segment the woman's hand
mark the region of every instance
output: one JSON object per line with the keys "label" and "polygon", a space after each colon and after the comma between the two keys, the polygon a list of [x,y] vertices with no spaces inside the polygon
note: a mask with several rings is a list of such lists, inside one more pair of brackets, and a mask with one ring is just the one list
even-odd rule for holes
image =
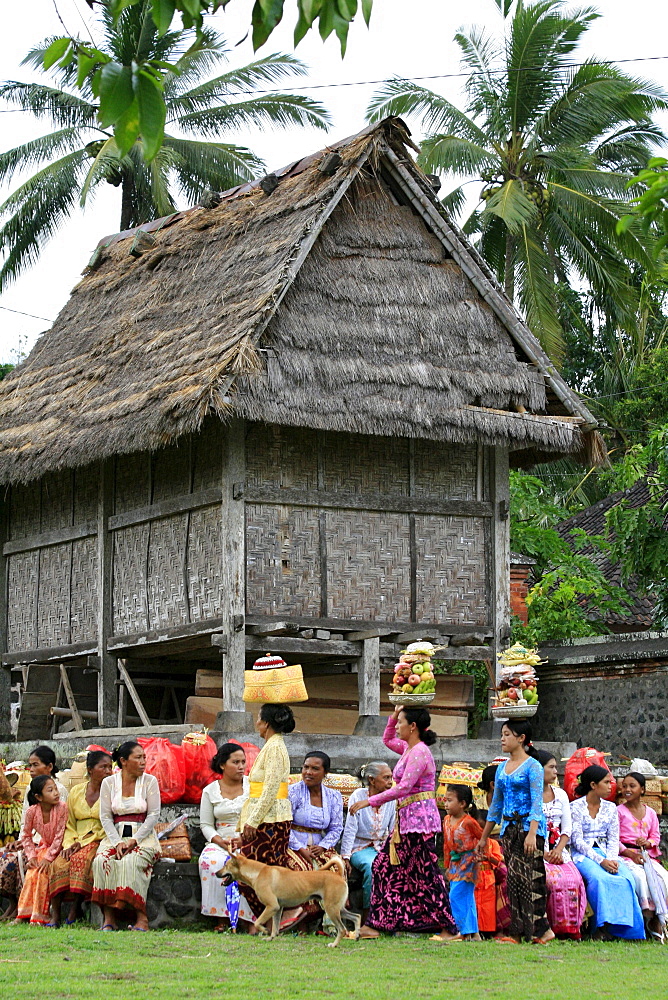
{"label": "woman's hand", "polygon": [[81,844],[78,842],[76,842],[69,847],[61,852],[64,860],[69,861],[74,854],[81,849]]}
{"label": "woman's hand", "polygon": [[395,706],[392,717],[396,720],[398,717],[399,713],[403,711],[404,707],[403,705],[395,705]]}
{"label": "woman's hand", "polygon": [[648,849],[653,846],[651,841],[646,838],[642,837],[638,837],[636,840],[636,845],[640,848]]}
{"label": "woman's hand", "polygon": [[476,860],[480,862],[485,860],[487,845],[487,837],[483,836],[479,841],[475,849],[475,856]]}
{"label": "woman's hand", "polygon": [[545,854],[545,862],[552,864],[559,865],[564,863],[562,852],[564,850],[561,848],[554,848]]}
{"label": "woman's hand", "polygon": [[311,852],[311,855],[316,858],[316,859],[324,854],[326,849],[318,845],[314,845],[310,848]]}
{"label": "woman's hand", "polygon": [[229,851],[229,846],[228,848],[229,841],[225,841],[222,837],[218,835],[214,835],[211,840],[211,843],[224,849]]}
{"label": "woman's hand", "polygon": [[241,841],[242,845],[250,844],[255,838],[257,833],[256,828],[248,824],[246,824],[243,828],[241,835]]}
{"label": "woman's hand", "polygon": [[307,847],[301,847],[297,852],[300,856],[304,858],[309,864],[312,862],[313,857],[312,850]]}
{"label": "woman's hand", "polygon": [[618,862],[614,860],[609,859],[605,858],[601,863],[601,867],[606,871],[612,874],[618,874]]}
{"label": "woman's hand", "polygon": [[44,859],[38,863],[37,868],[39,872],[45,873],[49,871],[50,867],[50,862]]}
{"label": "woman's hand", "polygon": [[350,806],[348,811],[350,815],[355,815],[359,811],[364,808],[369,807],[369,803],[368,799],[366,800],[360,800],[354,803]]}
{"label": "woman's hand", "polygon": [[39,867],[39,862],[37,858],[33,856],[28,862],[26,867],[29,869],[33,869],[33,870]]}
{"label": "woman's hand", "polygon": [[627,858],[633,862],[639,865],[643,865],[643,860],[640,852],[632,849],[628,849],[623,852],[623,856]]}
{"label": "woman's hand", "polygon": [[528,833],[525,839],[524,844],[524,853],[530,855],[535,853],[536,849],[536,834]]}
{"label": "woman's hand", "polygon": [[344,858],[344,863],[347,875],[350,877],[352,873],[352,867],[350,859],[346,858]]}

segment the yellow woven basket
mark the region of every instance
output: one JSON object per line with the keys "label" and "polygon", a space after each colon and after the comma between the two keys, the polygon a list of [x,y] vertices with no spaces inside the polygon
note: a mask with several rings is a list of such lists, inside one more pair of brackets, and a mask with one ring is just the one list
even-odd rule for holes
{"label": "yellow woven basket", "polygon": [[308,696],[303,677],[301,664],[277,668],[245,671],[243,701],[249,703],[281,703],[286,704],[307,701]]}

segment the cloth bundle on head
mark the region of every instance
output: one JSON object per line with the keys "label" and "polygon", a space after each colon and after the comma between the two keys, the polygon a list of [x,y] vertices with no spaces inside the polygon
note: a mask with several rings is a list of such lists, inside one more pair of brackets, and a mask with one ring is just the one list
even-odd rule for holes
{"label": "cloth bundle on head", "polygon": [[288,666],[281,657],[267,653],[255,661],[252,670],[245,671],[243,701],[249,703],[263,703],[286,704],[308,700],[308,694],[304,683],[301,665]]}

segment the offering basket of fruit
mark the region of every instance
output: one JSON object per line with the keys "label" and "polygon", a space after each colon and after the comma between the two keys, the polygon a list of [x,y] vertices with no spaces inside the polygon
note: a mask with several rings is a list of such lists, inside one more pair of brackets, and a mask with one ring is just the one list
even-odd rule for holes
{"label": "offering basket of fruit", "polygon": [[534,667],[542,662],[536,649],[528,649],[519,643],[515,643],[499,657],[500,671],[500,678],[496,693],[496,702],[491,711],[493,716],[498,719],[519,718],[527,718],[535,715],[539,703],[537,689],[537,677]]}
{"label": "offering basket of fruit", "polygon": [[395,666],[391,692],[388,697],[390,702],[394,704],[415,705],[425,705],[431,703],[435,696],[436,684],[431,661],[438,648],[431,643],[426,641],[412,643],[402,652],[399,661]]}

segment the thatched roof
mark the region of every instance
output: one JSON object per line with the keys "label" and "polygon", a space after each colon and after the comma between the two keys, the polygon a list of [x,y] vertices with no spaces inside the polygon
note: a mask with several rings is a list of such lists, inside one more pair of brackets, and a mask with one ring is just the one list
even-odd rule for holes
{"label": "thatched roof", "polygon": [[[256,182],[225,192],[218,207],[193,209],[139,228],[153,233],[154,245],[135,259],[136,230],[102,240],[96,266],[81,280],[50,331],[41,338],[27,360],[0,384],[0,481],[27,481],[49,470],[86,464],[115,454],[159,447],[200,426],[207,414],[240,414],[254,420],[346,431],[453,441],[478,441],[509,446],[525,461],[582,450],[597,422],[563,381],[476,254],[446,216],[430,184],[410,157],[408,131],[399,119],[390,119],[277,173],[278,186],[269,194]],[[319,169],[333,148],[342,159],[332,174]]]}

